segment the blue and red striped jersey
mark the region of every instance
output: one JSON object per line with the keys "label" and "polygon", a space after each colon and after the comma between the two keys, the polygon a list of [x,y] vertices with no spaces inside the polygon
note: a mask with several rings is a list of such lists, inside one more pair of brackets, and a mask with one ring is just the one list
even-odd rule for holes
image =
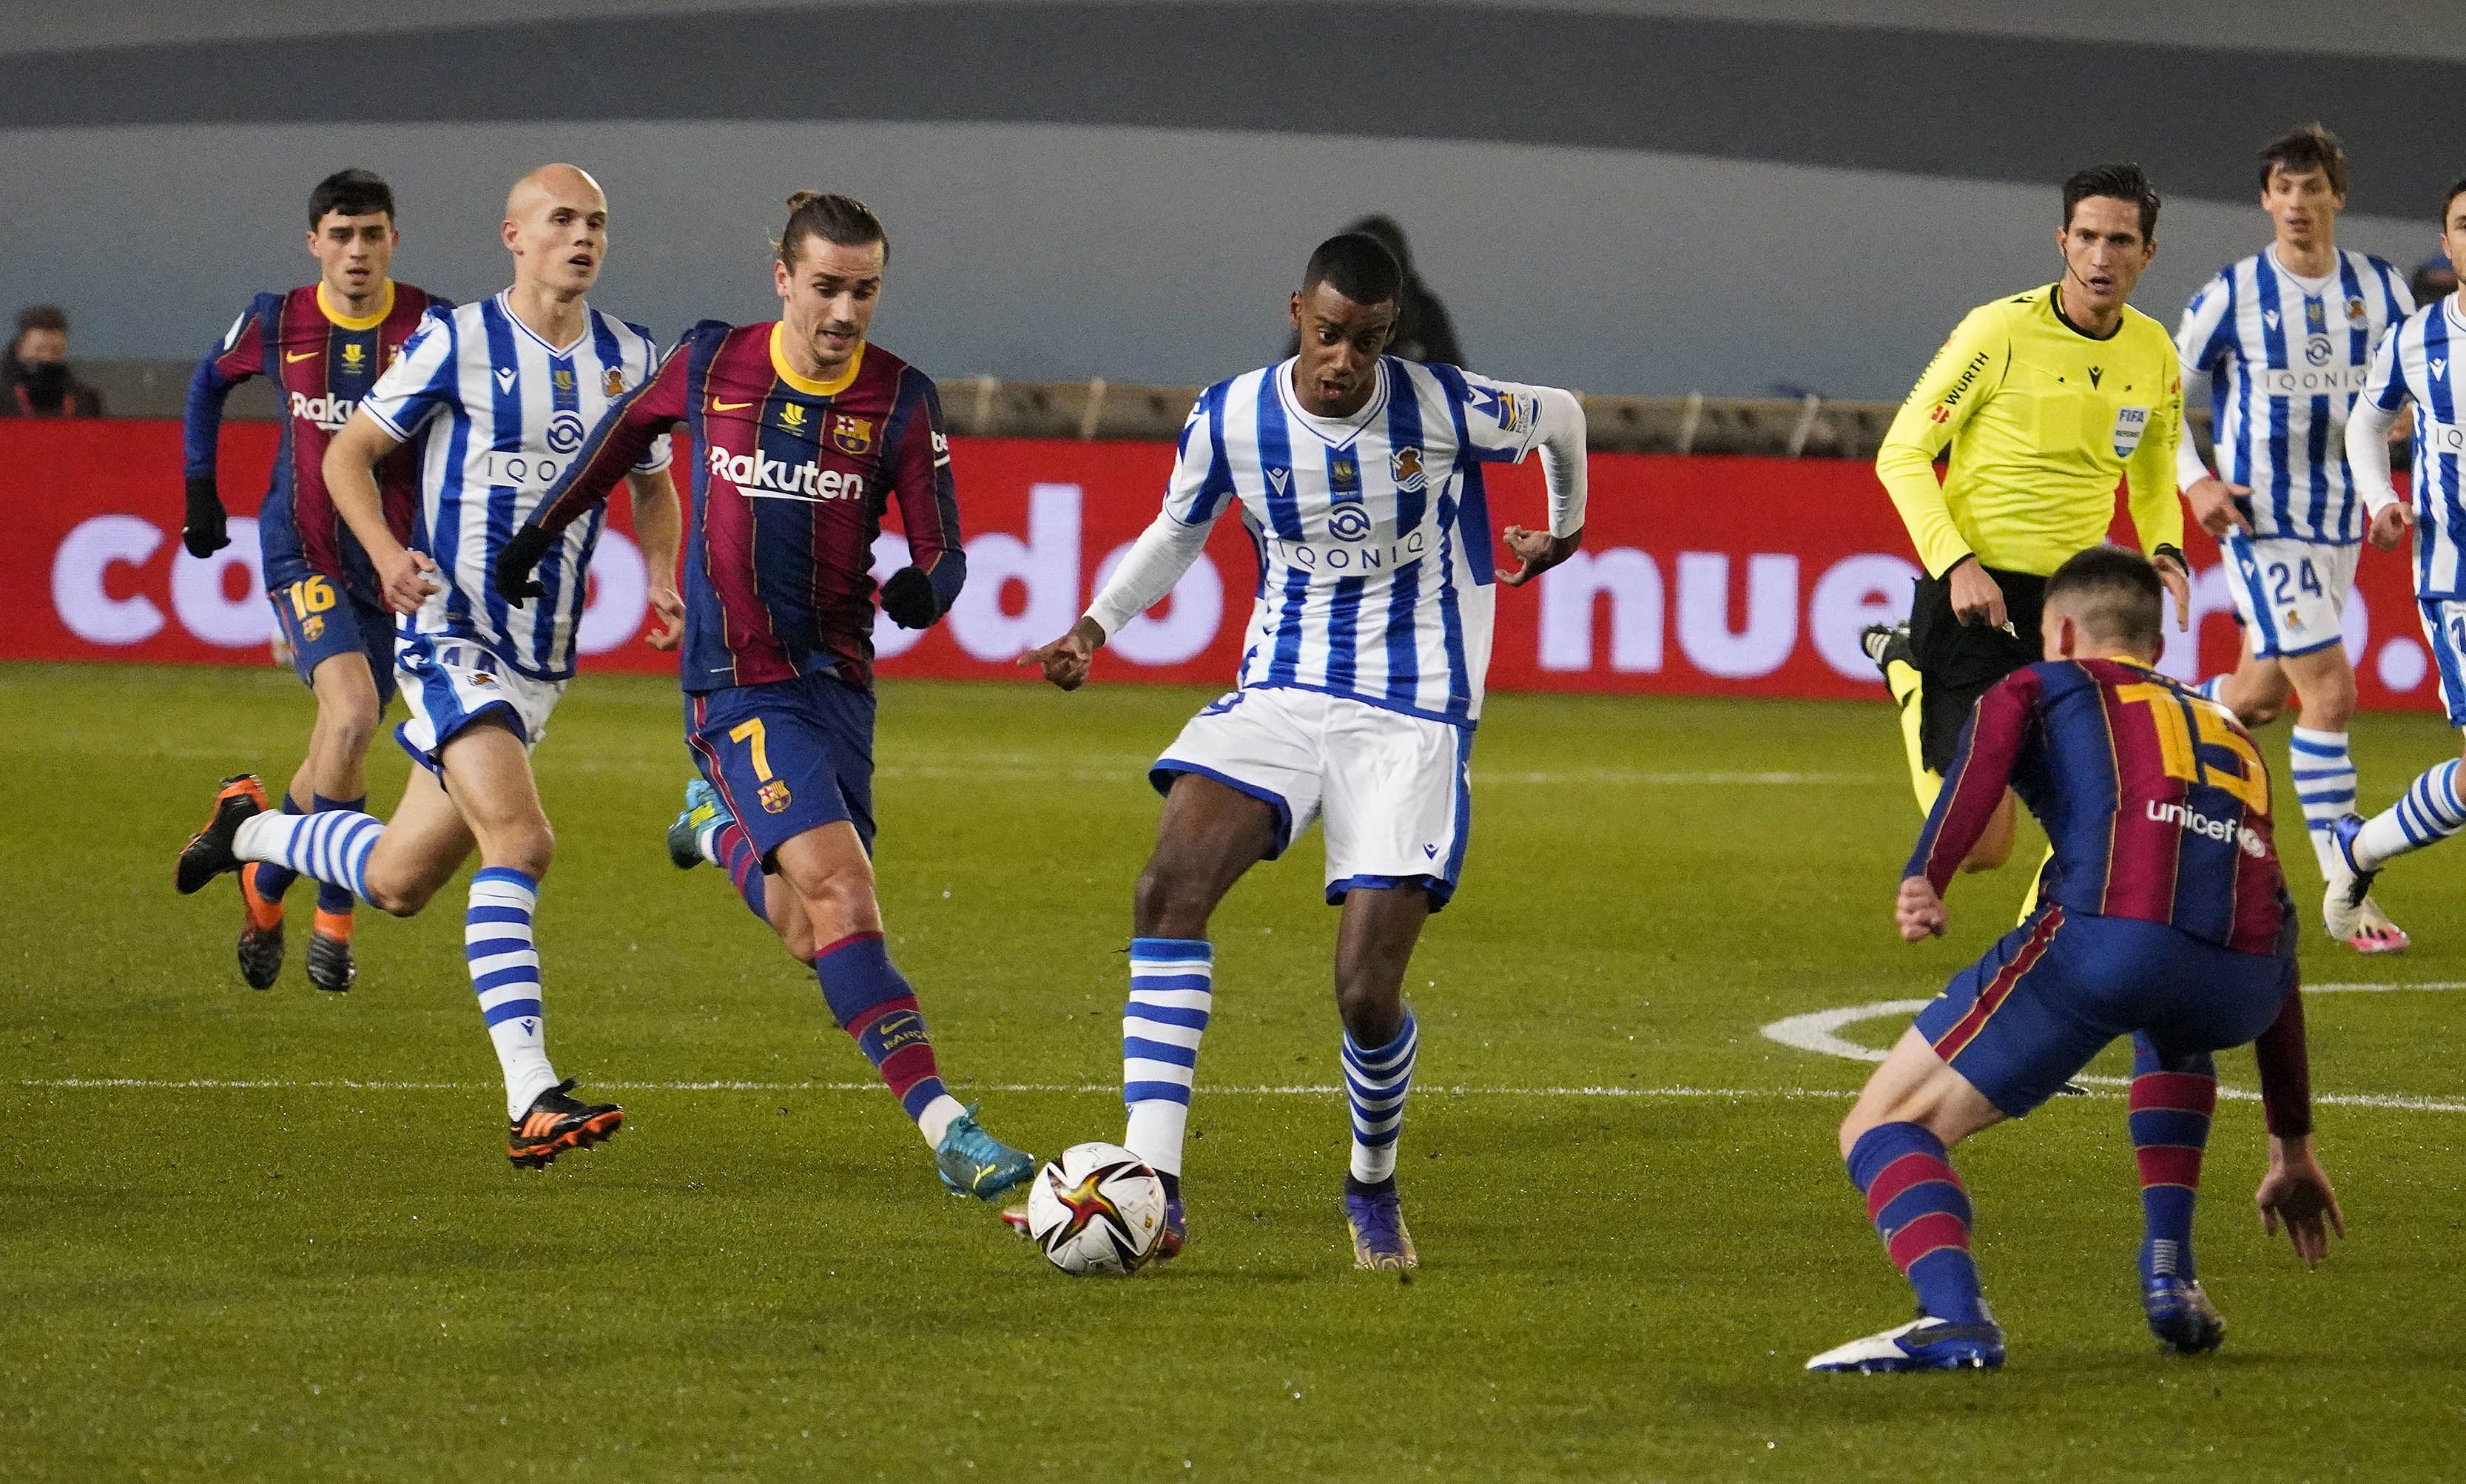
{"label": "blue and red striped jersey", "polygon": [[[359,544],[342,521],[325,486],[321,465],[327,444],[430,310],[450,311],[452,304],[411,285],[389,282],[375,308],[365,316],[347,316],[330,305],[322,283],[258,295],[193,371],[187,397],[184,426],[185,473],[193,478],[213,476],[224,403],[232,389],[254,375],[273,378],[281,402],[280,439],[269,487],[260,506],[258,533],[269,592],[319,573],[375,601],[374,575]],[[418,450],[406,448],[390,455],[376,469],[386,517],[396,537],[409,540],[417,503]]]}
{"label": "blue and red striped jersey", "polygon": [[2015,671],[1980,700],[1903,876],[1927,878],[1940,893],[1981,835],[2008,786],[2042,822],[2054,851],[2041,877],[2040,895],[2072,912],[2159,922],[2239,953],[2278,954],[2293,911],[2271,834],[2269,776],[2252,740],[2231,712],[2145,666],[2119,658],[2044,662]]}
{"label": "blue and red striped jersey", "polygon": [[689,329],[650,380],[613,406],[530,519],[551,536],[604,499],[658,436],[683,421],[695,444],[683,554],[686,620],[680,680],[687,692],[772,683],[824,669],[862,688],[871,686],[875,611],[872,548],[890,500],[896,498],[910,562],[931,579],[939,609],[946,612],[964,582],[965,568],[947,438],[933,382],[890,352],[866,343],[838,380],[818,383],[794,371],[780,349],[778,323],[736,326],[706,320]]}

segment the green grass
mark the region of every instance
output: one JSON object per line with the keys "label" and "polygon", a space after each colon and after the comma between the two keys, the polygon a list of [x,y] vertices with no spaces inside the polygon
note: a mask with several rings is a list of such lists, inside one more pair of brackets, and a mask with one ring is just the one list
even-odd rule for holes
{"label": "green grass", "polygon": [[[1409,1286],[1353,1272],[1334,1197],[1347,1124],[1337,1096],[1257,1090],[1334,1081],[1331,912],[1319,904],[1316,840],[1244,883],[1217,921],[1219,999],[1192,1123],[1193,1248],[1181,1262],[1124,1283],[1064,1280],[978,1208],[942,1197],[910,1129],[831,1024],[812,985],[709,870],[675,873],[659,843],[686,769],[675,695],[655,682],[586,678],[559,709],[539,766],[560,849],[539,912],[555,1063],[629,1104],[623,1136],[538,1177],[505,1167],[496,1074],[460,964],[459,889],[422,920],[364,922],[358,989],[324,997],[292,968],[262,996],[236,979],[232,892],[175,898],[168,861],[225,771],[288,775],[306,724],[305,700],[282,674],[0,667],[0,758],[12,784],[0,919],[0,1477],[635,1478],[2021,1478],[2451,1477],[2466,1406],[2461,1113],[2326,1107],[2320,1135],[2352,1232],[2316,1274],[2261,1235],[2247,1202],[2262,1158],[2254,1105],[2226,1103],[2211,1145],[2201,1266],[2232,1327],[2225,1352],[2199,1363],[2156,1357],[2134,1302],[2138,1205],[2119,1100],[2063,1100],[1964,1149],[1984,1270],[2013,1350],[1997,1377],[1807,1378],[1805,1355],[1902,1317],[1908,1303],[1833,1156],[1832,1127],[1864,1068],[1779,1046],[1758,1027],[1799,1011],[1928,994],[2012,917],[2021,872],[1962,883],[1948,942],[1900,946],[1886,912],[1915,820],[1889,720],[1876,707],[1499,697],[1484,729],[1466,889],[1427,933],[1411,982],[1425,1032],[1402,1177],[1424,1266]],[[904,685],[886,688],[879,750],[884,909],[953,1080],[975,1087],[995,1131],[1042,1151],[1120,1133],[1115,1078],[1129,892],[1156,814],[1141,773],[1199,692]],[[2466,995],[2319,996],[2309,1009],[2321,1091],[2454,1097]],[[2466,980],[2466,847],[2406,862],[2382,895],[2422,945],[2406,960],[2371,964],[2308,941],[2312,979]],[[2455,740],[2432,719],[2368,717],[2358,731],[2367,798],[2382,802]],[[390,806],[404,764],[381,743],[371,793]],[[68,1087],[109,1079],[252,1081],[259,1087]],[[1740,771],[1817,774],[1816,782],[1705,781]]]}

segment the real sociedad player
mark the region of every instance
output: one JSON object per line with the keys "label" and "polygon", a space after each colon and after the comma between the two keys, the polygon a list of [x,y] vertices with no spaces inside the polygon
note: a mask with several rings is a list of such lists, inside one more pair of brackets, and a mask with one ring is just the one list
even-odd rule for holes
{"label": "real sociedad player", "polygon": [[[2433,658],[2441,700],[2451,726],[2466,730],[2466,410],[2460,410],[2458,351],[2466,346],[2466,302],[2455,291],[2417,309],[2382,342],[2345,428],[2345,449],[2357,492],[2370,512],[2367,538],[2382,549],[2393,549],[2410,526],[2413,533],[2414,585],[2423,631]],[[2332,838],[2349,876],[2332,880],[2323,908],[2333,937],[2360,930],[2372,883],[2389,861],[2446,840],[2466,826],[2466,789],[2460,782],[2461,758],[2452,756],[2422,772],[2394,805],[2366,821],[2351,812],[2333,823]],[[2466,272],[2466,177],[2451,185],[2442,205],[2442,248],[2451,262]],[[2388,438],[2400,411],[2412,403],[2412,467],[2410,499],[2401,499],[2393,485]]]}
{"label": "real sociedad player", "polygon": [[[2186,404],[2210,406],[2218,470],[2213,474],[2187,435],[2178,446],[2179,482],[2194,518],[2218,540],[2246,644],[2237,668],[2200,686],[2255,727],[2281,714],[2291,692],[2300,707],[2290,735],[2290,776],[2323,879],[2343,889],[2347,871],[2330,832],[2338,816],[2353,811],[2358,782],[2347,735],[2357,686],[2341,637],[2366,515],[2348,476],[2343,428],[2383,336],[2414,308],[2401,273],[2383,259],[2335,246],[2335,224],[2347,200],[2347,162],[2336,136],[2312,124],[2272,141],[2259,154],[2260,201],[2275,227],[2272,246],[2226,267],[2190,300],[2177,335]],[[2410,940],[2366,895],[2343,942],[2365,954],[2402,952]]]}
{"label": "real sociedad player", "polygon": [[2254,1200],[2271,1230],[2283,1219],[2298,1257],[2313,1265],[2326,1252],[2324,1223],[2343,1228],[2330,1185],[2313,1155],[2294,914],[2272,842],[2268,772],[2231,711],[2154,671],[2163,644],[2161,573],[2140,553],[2101,545],[2072,557],[2046,578],[2042,662],[2016,670],[1979,701],[1903,875],[1894,917],[1911,943],[1946,931],[1942,891],[2013,790],[2046,828],[2053,847],[2034,911],[1927,1005],[1875,1071],[1839,1131],[1840,1149],[1888,1252],[1919,1297],[1918,1319],[1813,1357],[1807,1369],[1858,1372],[1995,1368],[2005,1360],[2005,1336],[1984,1303],[1969,1246],[1970,1200],[1946,1152],[1972,1133],[2036,1109],[2116,1038],[2132,1035],[2137,1052],[2128,1123],[2141,1181],[2145,1232],[2139,1262],[2145,1320],[2165,1350],[2193,1355],[2216,1349],[2226,1328],[2197,1279],[2190,1238],[2196,1191],[2217,1090],[2212,1052],[2255,1041],[2271,1141],[2270,1166]]}
{"label": "real sociedad player", "polygon": [[1567,558],[1580,545],[1586,495],[1585,417],[1573,394],[1386,357],[1401,279],[1397,262],[1374,237],[1348,233],[1320,244],[1289,308],[1301,344],[1296,357],[1209,388],[1185,424],[1163,508],[1069,634],[1023,657],[1065,691],[1086,682],[1095,651],[1128,620],[1163,599],[1200,553],[1215,520],[1236,507],[1259,549],[1263,573],[1237,687],[1195,716],[1150,771],[1165,800],[1156,845],[1136,888],[1124,1040],[1126,1145],[1165,1177],[1169,1199],[1162,1255],[1177,1253],[1187,1234],[1179,1175],[1196,1059],[1212,1005],[1211,911],[1254,863],[1278,857],[1315,819],[1323,825],[1326,901],[1341,908],[1334,969],[1353,1136],[1343,1201],[1358,1268],[1401,1270],[1417,1263],[1396,1187],[1397,1141],[1419,1041],[1401,980],[1424,922],[1456,889],[1469,834],[1468,765],[1488,666],[1495,596],[1483,467],[1541,450],[1549,496],[1548,530],[1505,529],[1515,567],[1493,575],[1518,586]]}
{"label": "real sociedad player", "polygon": [[[318,183],[309,196],[307,248],[321,268],[317,282],[282,293],[258,294],[196,367],[188,391],[184,425],[187,505],[183,544],[199,558],[230,544],[216,476],[218,434],[230,391],[255,375],[273,379],[281,397],[280,440],[257,524],[262,580],[297,672],[313,694],[316,709],[306,753],[281,798],[284,813],[366,809],[365,753],[394,693],[393,618],[383,603],[369,558],[327,495],[321,464],[328,442],[431,309],[451,310],[450,303],[388,276],[399,236],[393,197],[386,182],[365,169],[337,171]],[[283,898],[296,873],[276,864],[253,864],[236,874],[245,908],[236,951],[244,980],[258,990],[274,984],[285,956]],[[351,939],[353,898],[348,888],[321,884],[306,961],[307,978],[321,990],[347,991],[356,974]],[[398,539],[410,534],[418,473],[415,448],[385,461],[377,470],[389,527]]]}
{"label": "real sociedad player", "polygon": [[[577,523],[552,551],[543,600],[517,610],[491,591],[490,565],[610,406],[647,378],[657,359],[650,333],[587,304],[609,246],[607,199],[586,171],[552,164],[528,172],[510,191],[500,235],[514,259],[515,283],[492,298],[428,320],[329,447],[323,471],[336,505],[368,551],[389,607],[406,616],[395,657],[411,717],[395,733],[417,766],[390,822],[347,810],[297,817],[267,812],[255,777],[228,780],[207,827],[181,853],[176,883],[184,893],[248,861],[276,863],[342,887],[395,915],[417,913],[477,846],[482,863],[469,888],[464,942],[470,976],[505,1080],[509,1160],[529,1169],[613,1135],[624,1117],[618,1106],[585,1104],[554,1071],[545,1051],[543,996],[531,917],[553,845],[529,758],[570,677],[598,517]],[[628,468],[636,530],[652,581],[656,647],[674,648],[683,607],[673,589],[680,518],[663,439],[644,445]],[[411,545],[393,539],[374,472],[395,449],[424,433],[420,511]]]}
{"label": "real sociedad player", "polygon": [[725,865],[746,903],[816,975],[826,1004],[917,1125],[950,1191],[996,1202],[1031,1177],[1035,1160],[995,1139],[947,1090],[912,987],[887,956],[873,870],[873,541],[894,498],[912,562],[881,584],[882,609],[904,627],[926,628],[945,614],[965,581],[955,495],[937,394],[929,377],[867,339],[887,261],[887,235],[874,212],[847,195],[796,192],[772,268],[782,318],[746,326],[706,320],[691,328],[650,381],[612,412],[497,563],[496,591],[507,604],[553,600],[530,575],[540,554],[572,523],[592,516],[621,475],[680,422],[694,438],[683,666],[687,740],[707,781],[711,859]]}

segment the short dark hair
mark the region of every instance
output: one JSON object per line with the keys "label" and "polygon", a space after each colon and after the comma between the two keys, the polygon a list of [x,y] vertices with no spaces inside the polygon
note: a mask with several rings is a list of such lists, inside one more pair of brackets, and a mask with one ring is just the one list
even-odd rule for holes
{"label": "short dark hair", "polygon": [[2119,162],[2094,166],[2075,172],[2063,183],[2063,225],[2070,228],[2077,203],[2091,197],[2111,197],[2135,203],[2139,209],[2141,233],[2144,240],[2153,240],[2162,198],[2138,163]]}
{"label": "short dark hair", "polygon": [[2348,189],[2347,160],[2339,137],[2316,121],[2298,127],[2265,145],[2258,154],[2258,183],[2265,192],[2274,174],[2280,170],[2292,173],[2322,172],[2333,193],[2343,196]]}
{"label": "short dark hair", "polygon": [[2137,652],[2157,653],[2163,645],[2163,586],[2152,562],[2137,551],[2110,543],[2084,550],[2065,561],[2048,580],[2043,593],[2043,605],[2051,609],[2060,598],[2077,598],[2076,615],[2091,638],[2103,642],[2119,643]]}
{"label": "short dark hair", "polygon": [[336,171],[319,182],[310,193],[308,218],[312,231],[327,214],[337,214],[353,217],[383,213],[391,224],[395,218],[395,206],[391,189],[381,177],[364,169],[350,168]]}
{"label": "short dark hair", "polygon": [[34,304],[24,308],[17,314],[15,335],[20,338],[29,331],[54,331],[65,334],[69,331],[69,321],[63,309],[54,304]]}
{"label": "short dark hair", "polygon": [[775,247],[779,260],[793,268],[805,239],[814,236],[840,246],[860,247],[880,242],[886,263],[888,248],[886,231],[876,214],[860,199],[841,194],[798,191],[786,199],[790,215]]}
{"label": "short dark hair", "polygon": [[2447,219],[2450,209],[2458,195],[2466,192],[2466,176],[2462,176],[2452,183],[2442,197],[2438,219],[2445,233]]}
{"label": "short dark hair", "polygon": [[1310,259],[1300,292],[1306,296],[1324,282],[1349,301],[1365,306],[1399,303],[1403,279],[1398,260],[1385,245],[1368,234],[1356,231],[1340,234],[1320,243]]}

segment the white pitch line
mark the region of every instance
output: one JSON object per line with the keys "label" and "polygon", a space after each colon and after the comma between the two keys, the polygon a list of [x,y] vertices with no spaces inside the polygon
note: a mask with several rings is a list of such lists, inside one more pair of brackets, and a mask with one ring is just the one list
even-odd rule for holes
{"label": "white pitch line", "polygon": [[[1795,1049],[1859,1062],[1882,1063],[1888,1050],[1850,1041],[1837,1033],[1846,1026],[1872,1019],[1912,1014],[1931,1003],[1931,1000],[1897,1000],[1872,1002],[1788,1017],[1760,1027],[1762,1036]],[[2397,1094],[2316,1092],[2312,1100],[2316,1105],[2360,1107],[2439,1113],[2466,1113],[2466,1100]],[[2379,993],[2410,990],[2443,991],[2466,988],[2466,981],[2424,981],[2415,983],[2338,983],[2304,986],[2306,993]],[[2072,1079],[2080,1084],[2120,1088],[2129,1087],[2130,1078],[2084,1075]],[[2220,1096],[2233,1100],[2257,1101],[2258,1092],[2221,1086]]]}
{"label": "white pitch line", "polygon": [[[496,1084],[346,1080],[80,1078],[25,1078],[13,1084],[23,1090],[43,1090],[458,1091],[494,1091]],[[1595,1098],[1806,1099],[1846,1099],[1853,1095],[1850,1091],[1799,1088],[1730,1089],[1677,1086],[1637,1088],[1610,1085],[1523,1087],[1468,1085],[1425,1085],[1415,1090],[1425,1095]],[[594,1081],[590,1086],[617,1091],[663,1091],[856,1092],[880,1091],[879,1081]],[[1334,1097],[1345,1092],[1339,1084],[1206,1086],[1208,1094]],[[1119,1084],[1010,1084],[977,1085],[965,1090],[1001,1093],[1119,1094]]]}

